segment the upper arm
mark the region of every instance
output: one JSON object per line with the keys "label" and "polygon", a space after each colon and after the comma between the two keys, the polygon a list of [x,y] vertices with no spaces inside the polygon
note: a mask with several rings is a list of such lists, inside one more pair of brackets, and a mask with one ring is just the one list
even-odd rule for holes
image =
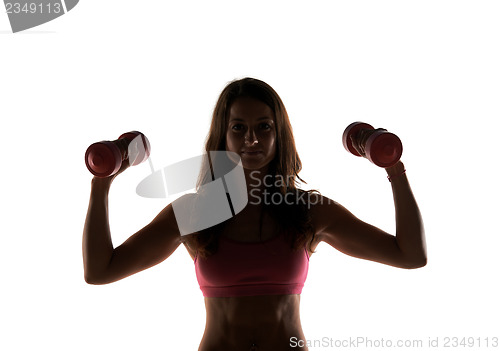
{"label": "upper arm", "polygon": [[412,268],[411,265],[403,254],[398,245],[396,237],[382,230],[359,219],[341,205],[326,197],[321,196],[321,201],[311,207],[311,215],[319,241],[323,241],[340,251],[348,255],[359,258],[373,261],[401,268]]}
{"label": "upper arm", "polygon": [[112,257],[103,277],[94,282],[98,284],[104,284],[113,282],[124,278],[151,267],[161,262],[170,256],[177,248],[181,244],[180,235],[171,203],[169,204],[147,225],[129,238],[119,246],[114,249]]}

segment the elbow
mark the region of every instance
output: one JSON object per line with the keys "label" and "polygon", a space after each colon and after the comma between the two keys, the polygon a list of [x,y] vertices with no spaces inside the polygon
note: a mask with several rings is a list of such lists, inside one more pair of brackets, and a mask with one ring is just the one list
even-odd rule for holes
{"label": "elbow", "polygon": [[98,285],[96,280],[92,277],[87,274],[84,274],[84,279],[87,284],[92,285]]}
{"label": "elbow", "polygon": [[84,279],[87,284],[92,285],[101,285],[108,284],[109,282],[102,279],[98,279],[97,277],[90,275],[87,273],[84,274]]}
{"label": "elbow", "polygon": [[94,285],[96,284],[95,274],[92,274],[92,270],[90,269],[89,268],[87,263],[85,262],[84,261],[83,271],[84,275],[84,279],[87,284]]}
{"label": "elbow", "polygon": [[418,259],[410,260],[409,260],[406,262],[402,268],[411,269],[416,269],[421,268],[427,265],[427,258],[428,257],[424,256]]}

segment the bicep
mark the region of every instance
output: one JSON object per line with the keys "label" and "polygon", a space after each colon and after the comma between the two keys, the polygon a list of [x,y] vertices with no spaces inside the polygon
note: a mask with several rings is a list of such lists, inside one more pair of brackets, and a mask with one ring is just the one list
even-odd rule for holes
{"label": "bicep", "polygon": [[405,267],[404,257],[397,243],[396,237],[378,228],[359,219],[341,205],[331,200],[316,206],[313,217],[317,228],[316,233],[321,241],[323,241],[340,251],[348,255],[359,258],[373,261],[397,267]]}
{"label": "bicep", "polygon": [[152,222],[127,239],[124,243],[114,249],[113,255],[107,270],[107,279],[114,281],[119,280],[160,263],[170,256],[177,248],[181,244],[180,235],[171,204],[166,207],[154,218]]}

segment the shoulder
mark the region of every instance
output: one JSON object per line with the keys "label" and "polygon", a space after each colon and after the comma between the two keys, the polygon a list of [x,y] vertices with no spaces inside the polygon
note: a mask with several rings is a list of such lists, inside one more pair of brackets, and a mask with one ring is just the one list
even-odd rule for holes
{"label": "shoulder", "polygon": [[315,229],[315,234],[321,242],[324,240],[323,235],[326,229],[330,227],[341,217],[345,210],[345,208],[336,201],[318,193],[313,193],[308,195],[308,200],[307,204],[311,221],[311,223]]}

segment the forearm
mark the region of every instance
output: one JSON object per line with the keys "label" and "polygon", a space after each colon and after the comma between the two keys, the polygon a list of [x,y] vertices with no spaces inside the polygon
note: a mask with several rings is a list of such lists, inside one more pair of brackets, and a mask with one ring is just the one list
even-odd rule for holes
{"label": "forearm", "polygon": [[90,200],[83,232],[83,237],[82,246],[84,266],[85,280],[90,282],[101,273],[105,270],[109,263],[113,254],[113,246],[109,227],[108,206],[108,197],[110,182],[94,178],[92,182]]}
{"label": "forearm", "polygon": [[426,265],[426,252],[425,231],[419,208],[412,192],[405,172],[403,175],[404,166],[401,161],[395,165],[386,169],[387,173],[391,179],[391,184],[394,198],[396,221],[396,240],[401,251],[409,262],[418,266]]}

